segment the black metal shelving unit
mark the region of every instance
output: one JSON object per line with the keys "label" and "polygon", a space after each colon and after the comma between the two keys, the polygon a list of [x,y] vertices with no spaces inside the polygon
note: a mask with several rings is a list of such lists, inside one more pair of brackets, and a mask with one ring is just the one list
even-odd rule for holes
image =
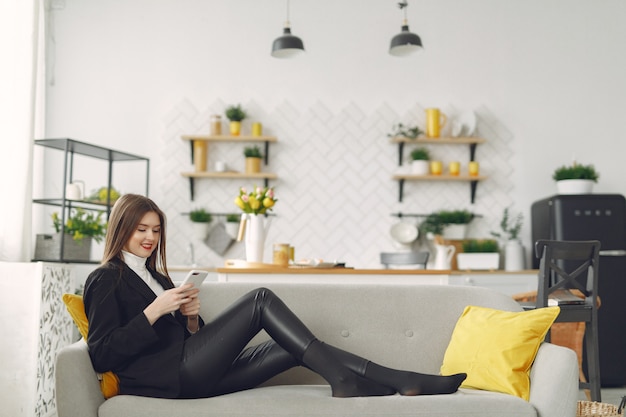
{"label": "black metal shelving unit", "polygon": [[[118,162],[129,161],[144,162],[146,166],[146,174],[145,193],[147,197],[149,190],[149,175],[150,163],[149,158],[107,148],[68,138],[57,138],[53,139],[36,139],[33,144],[47,148],[64,152],[64,165],[62,182],[64,186],[73,182],[74,168],[74,155],[80,155],[106,161],[108,162],[107,190],[111,190],[114,164]],[[82,208],[86,210],[105,212],[108,220],[112,205],[110,198],[110,193],[107,193],[107,200],[103,202],[96,202],[84,200],[68,200],[64,194],[59,198],[49,198],[33,199],[33,203],[51,206],[61,207],[61,222],[62,228],[61,232],[63,236],[66,220],[66,216],[72,208]],[[33,259],[33,261],[91,263],[96,262],[67,259],[64,255],[64,239],[61,239],[59,259]]]}

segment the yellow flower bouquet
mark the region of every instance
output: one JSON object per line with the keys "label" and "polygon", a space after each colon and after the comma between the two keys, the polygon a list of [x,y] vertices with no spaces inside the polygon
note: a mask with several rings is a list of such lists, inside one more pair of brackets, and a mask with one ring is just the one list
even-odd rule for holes
{"label": "yellow flower bouquet", "polygon": [[278,200],[275,197],[273,188],[264,187],[264,188],[255,186],[253,191],[249,192],[243,187],[240,188],[239,195],[235,198],[234,202],[244,213],[259,214],[265,214],[268,210],[272,210],[273,207]]}

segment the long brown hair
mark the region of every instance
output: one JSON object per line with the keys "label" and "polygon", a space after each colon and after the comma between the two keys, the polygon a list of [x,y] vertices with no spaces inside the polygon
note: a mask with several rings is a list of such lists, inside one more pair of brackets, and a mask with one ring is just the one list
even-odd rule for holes
{"label": "long brown hair", "polygon": [[133,194],[125,194],[117,200],[112,209],[108,222],[104,253],[102,264],[105,264],[115,259],[123,261],[122,250],[137,228],[144,215],[149,212],[155,212],[159,217],[161,228],[160,238],[158,242],[157,250],[153,251],[147,261],[147,266],[153,270],[161,273],[168,277],[166,261],[166,217],[162,210],[149,198],[141,195]]}

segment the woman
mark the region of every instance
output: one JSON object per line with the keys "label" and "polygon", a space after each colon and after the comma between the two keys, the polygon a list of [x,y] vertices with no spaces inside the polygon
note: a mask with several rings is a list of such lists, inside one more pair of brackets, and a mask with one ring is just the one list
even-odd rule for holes
{"label": "woman", "polygon": [[[85,309],[89,321],[88,348],[96,372],[114,371],[120,379],[120,393],[163,398],[203,398],[251,388],[292,367],[303,365],[320,374],[330,384],[333,397],[375,396],[396,394],[409,395],[451,393],[456,391],[467,375],[439,376],[391,369],[325,344],[317,339],[274,293],[262,287],[243,296],[221,314],[205,324],[198,316],[200,305],[198,297],[199,290],[190,284],[176,288],[167,274],[166,257],[165,215],[151,199],[138,195],[127,194],[121,197],[113,207],[109,220],[103,262],[87,279],[84,295]],[[265,330],[273,340],[246,349],[247,343],[261,330]]]}

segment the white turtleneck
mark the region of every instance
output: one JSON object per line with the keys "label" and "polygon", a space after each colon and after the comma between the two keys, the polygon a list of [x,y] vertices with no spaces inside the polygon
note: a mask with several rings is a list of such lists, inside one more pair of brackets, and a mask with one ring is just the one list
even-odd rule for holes
{"label": "white turtleneck", "polygon": [[123,259],[126,264],[148,285],[157,296],[164,292],[164,290],[157,280],[154,279],[146,267],[146,262],[147,258],[140,257],[131,253],[126,251],[122,251]]}

